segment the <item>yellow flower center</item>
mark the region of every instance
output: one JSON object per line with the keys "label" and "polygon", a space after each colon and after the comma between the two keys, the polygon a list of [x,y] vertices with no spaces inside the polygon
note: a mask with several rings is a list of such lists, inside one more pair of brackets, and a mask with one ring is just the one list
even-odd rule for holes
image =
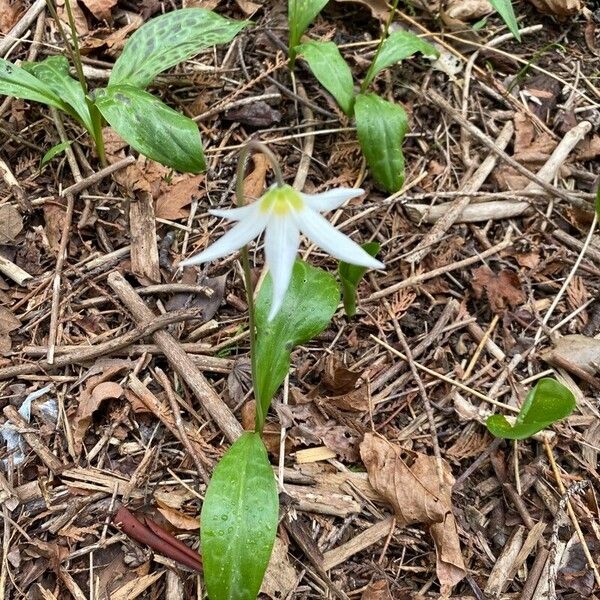
{"label": "yellow flower center", "polygon": [[303,208],[304,203],[299,193],[289,185],[285,185],[280,187],[275,187],[266,192],[260,201],[260,211],[266,213],[272,213],[278,216],[286,216],[293,210],[298,211]]}

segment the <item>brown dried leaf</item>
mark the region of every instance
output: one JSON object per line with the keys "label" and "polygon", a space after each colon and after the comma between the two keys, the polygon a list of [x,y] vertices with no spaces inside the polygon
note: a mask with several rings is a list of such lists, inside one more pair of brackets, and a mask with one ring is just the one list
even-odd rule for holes
{"label": "brown dried leaf", "polygon": [[360,600],[393,600],[387,581],[382,579],[369,583],[367,587],[363,592]]}
{"label": "brown dried leaf", "polygon": [[[19,211],[13,206],[9,204],[2,204],[0,207],[0,244],[6,244],[14,240],[23,229],[23,220]],[[2,10],[0,6],[0,11]]]}
{"label": "brown dried leaf", "polygon": [[100,21],[105,20],[111,20],[111,11],[113,7],[117,5],[117,0],[80,0],[92,14]]}
{"label": "brown dried leaf", "polygon": [[529,0],[540,12],[561,18],[564,18],[579,13],[583,8],[583,4],[581,0]]}
{"label": "brown dried leaf", "polygon": [[273,108],[264,101],[258,101],[251,104],[244,105],[238,108],[229,110],[223,115],[225,119],[254,127],[269,127],[279,122],[282,116],[280,111]]}
{"label": "brown dried leaf", "polygon": [[508,306],[513,307],[524,303],[526,299],[525,294],[521,288],[518,276],[514,271],[503,270],[496,274],[487,266],[483,266],[473,271],[472,286],[477,298],[481,298],[485,292],[491,308],[494,312],[503,312]]}
{"label": "brown dried leaf", "polygon": [[189,210],[185,208],[191,203],[194,198],[199,198],[205,195],[205,190],[200,191],[199,186],[204,180],[204,175],[198,175],[194,176],[186,176],[180,179],[159,196],[156,202],[155,213],[156,218],[171,220],[183,219],[187,218],[189,214]]}
{"label": "brown dried leaf", "polygon": [[245,177],[243,186],[244,192],[245,199],[257,199],[264,193],[265,185],[266,175],[270,165],[265,155],[261,154],[256,154],[252,157],[254,166],[253,170]]}
{"label": "brown dried leaf", "polygon": [[361,458],[367,469],[370,483],[393,507],[400,527],[410,524],[420,523],[429,526],[436,548],[436,572],[442,588],[446,590],[456,584],[467,574],[461,552],[455,520],[452,514],[451,491],[454,480],[448,463],[442,459],[443,482],[439,481],[437,470],[437,460],[433,457],[413,452],[409,454],[400,447],[374,434],[367,433],[360,447]]}
{"label": "brown dried leaf", "polygon": [[297,579],[297,574],[288,557],[288,545],[277,536],[273,549],[268,567],[264,577],[260,592],[275,600],[290,597],[290,594],[296,589]]}
{"label": "brown dried leaf", "polygon": [[20,15],[21,11],[22,5],[20,0],[11,3],[11,0],[0,0],[0,33],[8,33],[16,23]]}
{"label": "brown dried leaf", "polygon": [[556,340],[554,347],[545,350],[540,353],[541,358],[546,361],[552,363],[562,358],[593,375],[597,373],[600,369],[600,340],[582,335],[578,334],[564,335]]}
{"label": "brown dried leaf", "polygon": [[464,22],[480,18],[493,11],[492,7],[488,0],[450,0],[445,11],[445,13],[448,17],[459,20]]}
{"label": "brown dried leaf", "polygon": [[49,246],[53,250],[55,254],[58,253],[60,246],[60,241],[66,216],[66,207],[52,203],[44,204],[43,211],[45,226],[44,231],[45,231]]}
{"label": "brown dried leaf", "polygon": [[256,3],[249,0],[236,0],[236,2],[240,8],[246,16],[250,16],[256,12],[261,8],[261,4]]}
{"label": "brown dried leaf", "polygon": [[14,330],[19,328],[21,324],[20,320],[15,316],[11,310],[4,306],[0,306],[0,334],[7,334]]}
{"label": "brown dried leaf", "polygon": [[360,387],[341,395],[327,398],[324,401],[342,410],[355,411],[363,412],[369,410],[369,391],[367,385],[363,385]]}
{"label": "brown dried leaf", "polygon": [[334,355],[329,355],[326,360],[322,383],[330,391],[338,395],[347,393],[354,389],[357,382],[361,375],[348,369],[339,358]]}
{"label": "brown dried leaf", "polygon": [[167,521],[177,529],[186,530],[190,530],[190,531],[199,529],[199,517],[191,517],[179,511],[164,505],[163,507],[157,507],[157,509]]}

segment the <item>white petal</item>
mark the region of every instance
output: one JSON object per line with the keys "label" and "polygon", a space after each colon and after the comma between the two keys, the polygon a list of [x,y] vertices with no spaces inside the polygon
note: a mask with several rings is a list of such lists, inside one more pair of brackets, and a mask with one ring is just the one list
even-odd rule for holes
{"label": "white petal", "polygon": [[212,215],[234,221],[238,221],[246,218],[250,216],[253,212],[257,210],[257,206],[253,204],[243,206],[231,209],[212,209],[207,211]]}
{"label": "white petal", "polygon": [[320,212],[324,212],[336,209],[348,200],[359,196],[363,194],[364,190],[357,188],[339,188],[315,195],[305,194],[301,195],[306,204],[312,209]]}
{"label": "white petal", "polygon": [[296,213],[296,219],[299,229],[308,237],[329,254],[348,263],[374,269],[379,268],[384,268],[384,264],[371,256],[357,244],[348,237],[333,227],[326,218],[309,209]]}
{"label": "white petal", "polygon": [[288,217],[272,216],[267,225],[265,236],[265,244],[266,263],[271,274],[273,285],[273,298],[268,320],[272,320],[281,307],[291,280],[292,272],[299,245],[299,231],[293,220]]}
{"label": "white petal", "polygon": [[240,248],[259,235],[266,226],[267,216],[257,211],[256,212],[238,223],[214,243],[202,252],[179,263],[180,266],[188,266],[210,261],[227,255]]}

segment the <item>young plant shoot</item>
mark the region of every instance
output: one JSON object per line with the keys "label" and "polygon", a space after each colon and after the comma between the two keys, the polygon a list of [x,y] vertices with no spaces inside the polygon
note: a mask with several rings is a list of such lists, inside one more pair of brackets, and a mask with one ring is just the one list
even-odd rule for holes
{"label": "young plant shoot", "polygon": [[115,64],[106,88],[94,90],[88,94],[84,79],[79,82],[70,76],[68,60],[62,56],[50,57],[39,63],[16,65],[0,58],[0,94],[37,102],[58,108],[79,122],[88,132],[94,141],[100,160],[104,159],[102,135],[102,120],[106,121],[131,147],[146,156],[178,171],[196,173],[206,169],[198,127],[193,120],[177,112],[144,90],[159,73],[198,54],[202,49],[231,41],[250,22],[230,20],[200,7],[173,11],[150,20],[131,36]]}
{"label": "young plant shoot", "polygon": [[[273,471],[261,436],[269,406],[291,367],[291,353],[295,347],[308,342],[328,327],[340,301],[339,288],[334,275],[297,259],[301,231],[330,254],[362,268],[382,268],[383,264],[330,224],[320,213],[334,209],[349,199],[361,195],[364,191],[356,189],[337,189],[315,195],[304,194],[285,184],[278,163],[268,148],[258,142],[250,142],[242,153],[238,168],[236,192],[238,207],[230,210],[212,210],[211,214],[237,222],[233,228],[201,253],[181,262],[182,266],[197,264],[225,256],[242,248],[242,261],[249,312],[250,347],[256,418],[254,433],[247,432],[233,444],[216,467],[206,493],[201,515],[201,542],[206,586],[211,600],[254,600],[259,592],[275,538],[278,519],[278,496]],[[258,149],[270,159],[276,175],[276,184],[255,202],[246,206],[242,186],[246,159],[251,149]],[[268,271],[255,302],[246,244],[265,231],[265,263]]]}

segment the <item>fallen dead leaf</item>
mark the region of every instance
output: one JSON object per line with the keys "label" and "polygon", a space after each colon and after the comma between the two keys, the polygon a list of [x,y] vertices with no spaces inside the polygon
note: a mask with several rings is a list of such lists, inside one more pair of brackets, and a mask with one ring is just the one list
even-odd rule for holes
{"label": "fallen dead leaf", "polygon": [[260,592],[275,600],[286,598],[296,589],[297,579],[297,574],[288,557],[288,548],[286,543],[279,537],[277,537],[274,545],[269,564],[264,577]]}
{"label": "fallen dead leaf", "polygon": [[365,384],[344,394],[323,399],[324,402],[331,404],[342,410],[355,411],[363,412],[369,410],[369,390],[367,385]]}
{"label": "fallen dead leaf", "polygon": [[3,306],[0,306],[0,355],[6,355],[12,350],[12,340],[9,334],[12,331],[19,328],[21,324],[20,320],[7,308]]}
{"label": "fallen dead leaf", "polygon": [[338,395],[347,393],[354,389],[356,383],[360,378],[361,374],[348,369],[339,358],[334,355],[331,355],[326,358],[322,382],[325,387],[330,391]]}
{"label": "fallen dead leaf", "polygon": [[199,190],[199,186],[204,180],[204,175],[197,175],[193,176],[184,176],[176,182],[158,197],[155,208],[155,217],[170,220],[174,220],[187,218],[189,214],[189,210],[185,208],[191,203],[194,198],[199,198],[204,196],[205,192]]}
{"label": "fallen dead leaf", "polygon": [[9,204],[2,204],[0,207],[0,244],[6,244],[14,240],[23,229],[23,220],[19,211],[13,206]]}
{"label": "fallen dead leaf", "polygon": [[199,529],[199,517],[191,517],[175,509],[165,506],[161,507],[157,507],[157,509],[167,521],[177,529],[186,530],[190,530],[190,531]]}
{"label": "fallen dead leaf", "polygon": [[20,15],[22,7],[20,0],[13,2],[9,0],[0,0],[0,33],[6,33],[10,31],[17,21]]}
{"label": "fallen dead leaf", "polygon": [[578,334],[572,334],[563,336],[557,339],[554,346],[540,353],[541,358],[546,361],[552,363],[557,360],[564,359],[593,375],[600,371],[600,340],[582,335]]}
{"label": "fallen dead leaf", "polygon": [[251,16],[261,8],[261,4],[256,3],[249,0],[236,0],[236,2],[240,8],[246,16]]}
{"label": "fallen dead leaf", "polygon": [[107,21],[111,19],[111,11],[113,7],[117,5],[117,0],[80,0],[93,15],[100,21],[107,20]]}
{"label": "fallen dead leaf", "polygon": [[483,266],[474,270],[471,284],[477,298],[481,298],[485,291],[491,309],[495,312],[502,312],[509,306],[513,308],[525,302],[526,298],[525,294],[521,288],[520,282],[518,276],[515,272],[507,270],[503,270],[496,274],[488,266]]}
{"label": "fallen dead leaf", "polygon": [[452,514],[451,491],[454,481],[449,464],[442,459],[443,482],[438,479],[436,459],[428,455],[405,451],[400,447],[374,434],[367,433],[360,445],[360,453],[367,470],[370,483],[379,494],[393,506],[399,527],[411,524],[421,523],[428,526],[436,548],[436,572],[442,588],[445,593],[467,575],[461,552],[456,523]]}
{"label": "fallen dead leaf", "polygon": [[451,0],[448,4],[445,11],[446,15],[454,19],[457,19],[464,22],[480,18],[487,14],[491,13],[494,10],[488,0]]}
{"label": "fallen dead leaf", "polygon": [[583,8],[583,3],[579,0],[528,0],[534,5],[536,9],[545,14],[548,14],[560,18],[564,18],[579,13]]}
{"label": "fallen dead leaf", "polygon": [[243,188],[244,190],[244,198],[252,200],[259,198],[264,193],[265,185],[266,175],[270,166],[268,160],[264,154],[255,154],[252,158],[254,166],[253,170],[244,178]]}
{"label": "fallen dead leaf", "polygon": [[43,213],[45,224],[44,230],[51,250],[56,254],[59,250],[62,231],[66,216],[66,206],[60,206],[54,203],[49,203],[44,205],[43,209]]}
{"label": "fallen dead leaf", "polygon": [[374,581],[368,584],[361,597],[361,600],[393,600],[387,581],[382,579],[380,580]]}

